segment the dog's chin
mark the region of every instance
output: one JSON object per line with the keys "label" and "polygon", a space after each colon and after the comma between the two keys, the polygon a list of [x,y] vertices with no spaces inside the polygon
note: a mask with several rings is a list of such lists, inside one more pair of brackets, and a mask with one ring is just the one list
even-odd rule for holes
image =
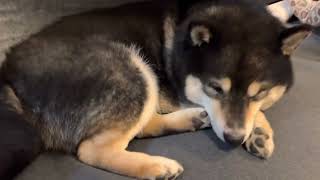
{"label": "dog's chin", "polygon": [[217,123],[220,122],[213,116],[212,112],[208,112],[211,124],[211,126],[214,132],[221,141],[225,142],[225,140],[223,134],[224,131],[223,126],[221,123]]}
{"label": "dog's chin", "polygon": [[223,137],[223,133],[221,133],[218,131],[212,126],[212,129],[219,139],[220,140],[225,143],[226,143],[225,139]]}
{"label": "dog's chin", "polygon": [[[217,119],[216,117],[212,115],[214,113],[210,112],[208,113],[209,115],[212,129],[216,135],[222,142],[227,143],[225,139],[224,140],[225,125],[222,123],[225,121]],[[248,139],[251,133],[253,128],[253,124],[248,124],[246,129],[242,130],[245,131],[245,136],[243,141],[242,144]]]}
{"label": "dog's chin", "polygon": [[[226,120],[224,120],[224,116],[222,112],[218,107],[216,102],[210,101],[212,103],[206,103],[201,106],[204,107],[208,113],[209,116],[212,129],[216,135],[222,142],[227,143],[227,142],[224,137],[224,132],[226,132],[227,131],[225,127],[226,127]],[[240,130],[243,132],[244,136],[244,141],[241,143],[243,144],[249,137],[252,131],[253,127],[253,121],[250,121],[250,123],[247,123],[244,129]],[[229,131],[231,130],[230,128]]]}

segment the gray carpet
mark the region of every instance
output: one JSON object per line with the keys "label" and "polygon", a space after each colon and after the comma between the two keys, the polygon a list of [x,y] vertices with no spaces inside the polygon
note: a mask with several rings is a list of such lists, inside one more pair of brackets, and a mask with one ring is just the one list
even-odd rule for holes
{"label": "gray carpet", "polygon": [[[320,173],[320,96],[318,92],[320,88],[320,38],[312,36],[302,45],[293,58],[296,80],[294,87],[284,99],[266,113],[275,131],[275,142],[276,146],[274,155],[270,160],[266,161],[258,159],[250,155],[241,148],[231,149],[219,141],[211,130],[207,130],[196,132],[145,140],[135,140],[130,145],[130,149],[157,155],[162,155],[176,159],[184,165],[185,171],[180,179],[187,180],[194,180],[198,179],[207,180],[211,179],[222,180],[319,180]],[[47,154],[40,156],[30,167],[29,166],[17,180],[104,180],[123,180],[128,178],[117,175],[84,165],[72,158],[56,154]]]}
{"label": "gray carpet", "polygon": [[319,45],[320,39],[320,26],[317,30],[317,35],[313,34],[305,43],[303,43],[295,53],[295,59],[300,59],[316,61],[320,62],[319,49],[320,43]]}

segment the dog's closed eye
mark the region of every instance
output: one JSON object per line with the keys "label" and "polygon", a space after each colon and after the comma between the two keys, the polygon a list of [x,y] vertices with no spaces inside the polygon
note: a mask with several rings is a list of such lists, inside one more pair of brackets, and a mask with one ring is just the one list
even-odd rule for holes
{"label": "dog's closed eye", "polygon": [[207,84],[204,88],[204,90],[209,96],[217,98],[220,97],[224,94],[224,90],[222,88],[218,83],[213,81],[214,82],[211,82],[207,83]]}
{"label": "dog's closed eye", "polygon": [[264,98],[269,94],[269,90],[267,89],[262,89],[257,93],[258,94],[250,98],[253,99],[251,100],[258,101]]}

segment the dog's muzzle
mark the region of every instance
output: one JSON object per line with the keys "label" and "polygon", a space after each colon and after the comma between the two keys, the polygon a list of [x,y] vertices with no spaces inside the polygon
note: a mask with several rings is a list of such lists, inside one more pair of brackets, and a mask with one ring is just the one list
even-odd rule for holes
{"label": "dog's muzzle", "polygon": [[224,138],[225,142],[226,142],[231,145],[234,146],[238,146],[242,144],[244,140],[244,137],[246,136],[243,135],[231,133],[225,133],[223,134]]}

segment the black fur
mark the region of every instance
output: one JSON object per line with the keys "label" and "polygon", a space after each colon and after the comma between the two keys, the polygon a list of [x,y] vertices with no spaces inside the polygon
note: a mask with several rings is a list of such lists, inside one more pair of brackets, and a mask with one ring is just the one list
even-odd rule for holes
{"label": "black fur", "polygon": [[11,179],[34,159],[35,159],[41,150],[41,141],[38,134],[36,130],[25,121],[23,116],[19,113],[17,109],[20,105],[19,102],[15,102],[13,97],[9,94],[6,86],[0,81],[0,143],[0,180],[9,180]]}
{"label": "black fur", "polygon": [[12,53],[8,55],[7,60],[3,66],[5,78],[21,101],[23,105],[24,110],[29,122],[38,128],[45,144],[45,149],[57,150],[75,153],[80,142],[85,139],[97,133],[101,130],[111,128],[119,121],[117,126],[122,126],[130,128],[139,115],[142,109],[146,92],[144,82],[135,67],[129,63],[130,59],[128,53],[124,51],[116,45],[111,44],[107,41],[93,37],[83,42],[68,37],[52,39],[43,38],[40,33],[39,37],[34,37],[12,50]]}
{"label": "black fur", "polygon": [[[217,3],[211,3],[226,9],[221,13],[217,15],[195,15],[186,22],[184,26],[178,30],[177,37],[175,45],[176,47],[174,62],[175,69],[181,69],[181,71],[175,72],[177,79],[184,78],[185,74],[192,73],[201,76],[206,83],[210,77],[231,77],[238,86],[234,86],[236,92],[242,92],[247,89],[248,84],[255,80],[268,80],[277,83],[292,83],[291,74],[291,66],[288,57],[284,56],[280,50],[281,34],[285,29],[281,24],[267,13],[265,9],[261,8],[253,8],[253,5],[248,5],[244,3],[228,4],[228,0]],[[203,24],[211,30],[213,37],[209,44],[206,44],[201,47],[196,47],[192,45],[189,34],[190,28],[190,24]],[[188,62],[184,69],[180,68],[182,63],[181,61]],[[199,12],[205,8],[200,6],[195,12]],[[176,81],[182,83],[185,81]],[[184,87],[183,83],[180,87]]]}
{"label": "black fur", "polygon": [[[199,3],[188,10],[189,15],[177,29],[171,64],[173,70],[173,77],[177,84],[175,85],[180,92],[179,95],[184,95],[185,81],[186,77],[191,74],[200,79],[205,86],[213,79],[228,77],[232,82],[232,87],[228,95],[219,98],[223,110],[230,127],[236,126],[243,127],[244,123],[246,108],[253,99],[247,96],[247,91],[250,84],[255,81],[260,82],[269,82],[265,90],[270,90],[273,86],[281,85],[290,88],[293,83],[293,74],[290,56],[283,53],[281,49],[286,38],[302,31],[310,31],[310,27],[305,25],[288,29],[268,13],[265,8],[258,3],[254,3],[246,1],[223,0],[225,1],[205,1],[205,3]],[[194,46],[190,33],[191,29],[201,25],[208,28],[212,36],[209,43],[204,43],[200,46]],[[212,13],[206,13],[209,7],[215,7]]]}

